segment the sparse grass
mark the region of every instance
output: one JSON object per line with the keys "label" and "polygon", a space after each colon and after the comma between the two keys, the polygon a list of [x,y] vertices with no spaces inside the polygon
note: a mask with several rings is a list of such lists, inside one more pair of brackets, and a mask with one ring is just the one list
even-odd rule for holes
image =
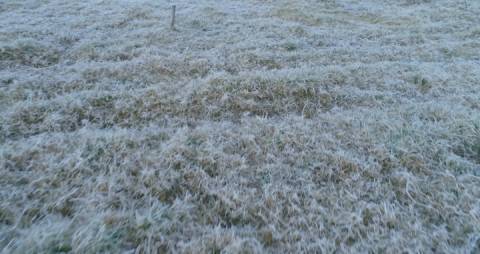
{"label": "sparse grass", "polygon": [[178,3],[177,32],[170,31],[168,21],[171,9],[166,1],[44,1],[24,0],[0,5],[0,252],[9,253],[332,253],[372,252],[377,253],[478,253],[480,246],[480,113],[480,78],[478,33],[480,3],[470,0],[468,9],[452,0],[415,0],[257,1],[197,2]]}

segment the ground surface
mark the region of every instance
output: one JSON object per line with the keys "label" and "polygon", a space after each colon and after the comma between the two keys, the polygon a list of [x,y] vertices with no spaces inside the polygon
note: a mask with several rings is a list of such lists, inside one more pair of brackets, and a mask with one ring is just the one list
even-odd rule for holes
{"label": "ground surface", "polygon": [[135,251],[139,253],[174,252],[190,253],[283,252],[366,252],[479,253],[480,245],[480,1],[431,0],[229,1],[177,1],[177,31],[169,31],[170,1],[121,1],[5,0],[0,3],[0,249],[5,253],[71,252],[84,253]]}

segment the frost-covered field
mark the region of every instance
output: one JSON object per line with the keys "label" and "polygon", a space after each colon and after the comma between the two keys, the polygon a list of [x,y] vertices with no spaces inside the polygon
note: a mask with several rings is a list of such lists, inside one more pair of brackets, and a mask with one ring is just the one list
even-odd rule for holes
{"label": "frost-covered field", "polygon": [[[5,253],[103,252],[158,253],[169,252],[192,253],[244,252],[297,253],[365,252],[382,253],[480,253],[480,1],[470,0],[275,0],[105,1],[24,0],[4,0],[0,2],[0,249]],[[177,3],[177,32],[169,29],[171,4]]]}

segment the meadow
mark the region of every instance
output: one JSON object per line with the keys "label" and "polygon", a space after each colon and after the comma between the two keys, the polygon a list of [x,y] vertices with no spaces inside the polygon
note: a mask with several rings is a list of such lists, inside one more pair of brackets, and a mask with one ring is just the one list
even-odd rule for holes
{"label": "meadow", "polygon": [[[2,0],[0,4],[0,253],[480,253],[480,1],[464,0],[188,0],[184,1],[148,0],[91,0],[73,1],[51,0]],[[170,28],[171,5],[176,5],[175,31]]]}

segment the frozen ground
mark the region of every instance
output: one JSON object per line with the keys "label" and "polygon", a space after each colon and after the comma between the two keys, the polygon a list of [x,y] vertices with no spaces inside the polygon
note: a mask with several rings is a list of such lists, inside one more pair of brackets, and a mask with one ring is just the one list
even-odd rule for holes
{"label": "frozen ground", "polygon": [[[156,253],[171,252],[189,253],[246,252],[296,253],[300,252],[447,253],[480,253],[480,0],[378,0],[228,1],[196,0],[186,1],[2,0],[0,4],[0,249],[3,253],[106,252]],[[177,31],[169,31],[170,5],[177,2]]]}

